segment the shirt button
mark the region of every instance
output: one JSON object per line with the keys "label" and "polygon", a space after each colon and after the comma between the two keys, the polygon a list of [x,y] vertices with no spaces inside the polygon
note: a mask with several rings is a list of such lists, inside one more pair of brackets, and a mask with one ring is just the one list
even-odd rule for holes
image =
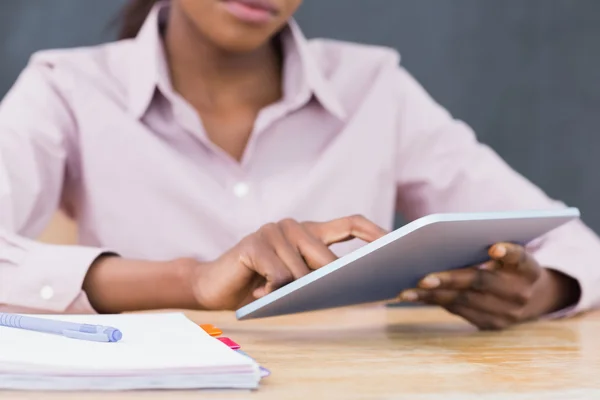
{"label": "shirt button", "polygon": [[241,198],[245,197],[248,193],[250,188],[248,184],[241,182],[234,185],[233,190],[234,193],[236,197]]}
{"label": "shirt button", "polygon": [[45,300],[50,300],[54,295],[54,291],[52,287],[50,286],[44,286],[40,291],[40,297]]}

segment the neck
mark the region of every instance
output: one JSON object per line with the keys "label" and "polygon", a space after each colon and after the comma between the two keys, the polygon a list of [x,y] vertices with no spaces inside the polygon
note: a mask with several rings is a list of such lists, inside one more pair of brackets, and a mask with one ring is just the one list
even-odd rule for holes
{"label": "neck", "polygon": [[220,108],[240,105],[262,107],[281,98],[281,56],[276,43],[268,43],[252,52],[240,53],[232,53],[219,48],[213,44],[197,30],[185,16],[178,12],[176,7],[172,7],[165,35],[165,45],[173,88],[187,98],[192,97],[195,104],[208,108]]}

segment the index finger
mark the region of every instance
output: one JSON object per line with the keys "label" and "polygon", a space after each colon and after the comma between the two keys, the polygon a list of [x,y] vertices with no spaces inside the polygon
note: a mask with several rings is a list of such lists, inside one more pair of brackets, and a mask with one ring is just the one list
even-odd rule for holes
{"label": "index finger", "polygon": [[307,227],[312,234],[320,239],[327,246],[357,238],[369,242],[373,242],[388,233],[388,232],[376,224],[364,217],[359,215],[356,215],[337,219],[331,221],[314,223],[307,223]]}
{"label": "index finger", "polygon": [[336,255],[317,237],[306,228],[304,224],[300,224],[292,220],[284,220],[281,223],[284,234],[292,245],[296,247],[310,268],[314,270],[330,263],[337,259]]}
{"label": "index finger", "polygon": [[502,264],[503,269],[508,270],[513,270],[519,273],[525,274],[533,280],[537,279],[541,271],[540,267],[536,260],[529,254],[523,246],[518,245],[511,243],[498,243],[489,248],[489,256]]}
{"label": "index finger", "polygon": [[259,297],[269,293],[293,281],[294,277],[292,272],[287,267],[277,255],[274,249],[262,243],[257,242],[254,251],[248,259],[244,259],[244,264],[248,269],[252,270],[264,278],[265,282],[264,286],[255,289],[255,296]]}

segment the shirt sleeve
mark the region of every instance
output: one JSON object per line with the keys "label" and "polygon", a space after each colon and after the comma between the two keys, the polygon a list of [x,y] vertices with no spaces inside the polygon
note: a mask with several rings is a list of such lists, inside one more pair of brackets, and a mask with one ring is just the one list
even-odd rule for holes
{"label": "shirt sleeve", "polygon": [[81,288],[83,280],[90,265],[103,251],[99,249],[80,246],[63,246],[45,244],[32,239],[38,237],[60,205],[70,158],[73,154],[72,147],[76,126],[65,99],[65,92],[57,89],[57,73],[51,64],[32,60],[0,104],[0,310],[35,310],[41,312],[93,312]]}
{"label": "shirt sleeve", "polygon": [[[449,112],[436,103],[406,70],[401,68],[395,72],[400,105],[396,162],[396,172],[398,188],[398,211],[410,220],[433,213],[501,211],[535,209],[552,209],[566,206],[561,202],[550,198],[538,187],[516,172],[489,147],[478,141],[473,131],[464,123],[453,118]],[[580,220],[565,225],[530,243],[528,249],[541,265],[561,272],[577,280],[581,289],[580,301],[569,310],[562,310],[551,317],[568,316],[600,306],[600,269],[597,264],[600,257],[600,241],[596,234]]]}

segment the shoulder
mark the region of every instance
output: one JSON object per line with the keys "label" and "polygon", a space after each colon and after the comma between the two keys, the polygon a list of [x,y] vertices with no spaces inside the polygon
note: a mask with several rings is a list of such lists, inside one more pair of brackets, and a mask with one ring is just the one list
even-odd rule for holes
{"label": "shoulder", "polygon": [[396,66],[400,63],[400,53],[395,49],[390,47],[368,44],[330,39],[317,38],[308,41],[308,46],[313,55],[326,64],[334,64],[343,65],[344,62],[354,61],[366,66],[373,68]]}
{"label": "shoulder", "polygon": [[[80,116],[79,111],[91,107],[97,107],[101,100],[107,99],[114,105],[124,104],[126,98],[123,84],[126,80],[124,64],[126,59],[123,55],[127,52],[128,43],[122,42],[95,46],[66,49],[56,49],[39,51],[31,55],[28,62],[8,91],[0,100],[0,123],[3,127],[10,126],[37,132],[39,124],[55,124],[64,130],[71,129],[73,121]],[[48,127],[41,130],[50,135],[53,130]]]}
{"label": "shoulder", "polygon": [[95,70],[101,68],[109,69],[111,63],[127,54],[132,49],[133,45],[132,41],[128,40],[112,42],[92,46],[84,47],[49,49],[39,51],[32,54],[29,61],[29,65],[33,66],[64,69],[77,70],[90,69]]}
{"label": "shoulder", "polygon": [[132,50],[132,43],[128,41],[119,41],[94,46],[43,50],[33,53],[21,75],[25,78],[28,75],[43,76],[47,82],[59,90],[70,91],[76,88],[80,92],[85,89],[106,90],[117,90],[126,82],[127,76],[126,62],[128,53]]}
{"label": "shoulder", "polygon": [[327,39],[311,39],[308,46],[311,55],[316,62],[321,73],[337,93],[340,98],[350,102],[352,98],[363,98],[372,93],[376,100],[392,100],[402,103],[419,103],[424,106],[431,106],[435,101],[412,73],[403,66],[401,54],[394,48]]}
{"label": "shoulder", "polygon": [[411,76],[401,64],[401,55],[398,50],[389,47],[357,43],[328,39],[311,39],[308,45],[309,53],[317,65],[320,73],[347,109],[352,110],[361,105],[367,98],[379,102],[397,101],[399,97],[404,96],[408,85],[415,84]]}
{"label": "shoulder", "polygon": [[388,47],[329,39],[319,39],[309,39],[308,47],[312,56],[316,61],[324,75],[330,78],[335,79],[338,75],[360,80],[372,78],[380,74],[398,70],[401,59],[400,53],[396,49]]}

